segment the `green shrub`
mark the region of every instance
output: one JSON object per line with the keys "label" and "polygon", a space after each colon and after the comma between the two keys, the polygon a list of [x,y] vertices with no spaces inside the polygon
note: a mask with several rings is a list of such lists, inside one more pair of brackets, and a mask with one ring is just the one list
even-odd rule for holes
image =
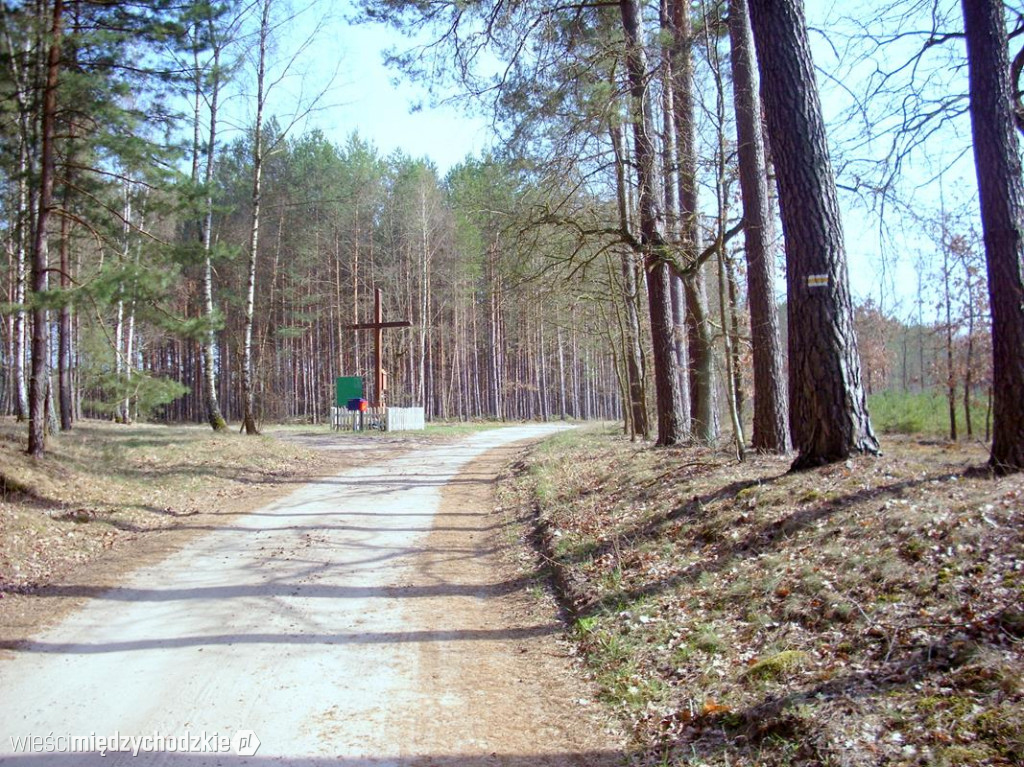
{"label": "green shrub", "polygon": [[[944,395],[937,392],[925,392],[915,393],[895,391],[886,391],[871,395],[868,399],[868,406],[873,426],[880,432],[894,434],[945,436],[949,435],[949,413],[948,402]],[[984,433],[985,406],[983,401],[974,400],[972,406],[972,418],[976,432]],[[960,431],[964,430],[965,416],[961,394],[957,403],[957,424]]]}

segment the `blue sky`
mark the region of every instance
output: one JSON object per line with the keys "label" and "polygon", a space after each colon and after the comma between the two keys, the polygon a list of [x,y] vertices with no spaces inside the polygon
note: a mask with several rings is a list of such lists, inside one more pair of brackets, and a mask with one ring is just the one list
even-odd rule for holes
{"label": "blue sky", "polygon": [[[313,50],[310,77],[315,82],[326,82],[337,65],[337,72],[332,86],[323,99],[325,107],[310,117],[307,127],[319,127],[333,142],[342,143],[354,132],[375,145],[384,156],[399,148],[415,158],[428,157],[435,162],[442,174],[470,154],[480,154],[487,146],[489,130],[485,120],[468,116],[452,106],[430,107],[425,104],[427,98],[424,88],[405,81],[395,84],[396,75],[383,64],[384,53],[389,47],[407,45],[408,41],[393,31],[378,24],[351,24],[345,17],[352,14],[347,1],[329,20]],[[312,8],[305,23],[288,36],[300,40],[326,3]],[[424,103],[422,110],[413,108]]]}
{"label": "blue sky", "polygon": [[[410,156],[431,158],[442,174],[468,155],[478,155],[487,148],[490,133],[486,120],[469,116],[454,107],[429,107],[423,87],[405,81],[395,82],[397,74],[384,66],[383,53],[390,47],[408,48],[409,40],[378,24],[353,24],[347,19],[353,15],[350,2],[330,3],[313,1],[300,24],[292,24],[281,46],[283,52],[302,44],[326,9],[333,14],[306,56],[307,76],[303,86],[308,92],[322,87],[336,71],[333,83],[323,98],[321,108],[296,130],[319,128],[330,139],[341,144],[354,132],[377,147],[382,156],[399,148]],[[897,227],[908,226],[907,233],[896,233],[896,243],[884,257],[879,241],[878,222],[862,211],[844,204],[844,217],[852,287],[856,296],[884,296],[889,309],[894,301],[904,305],[897,310],[904,314],[917,287],[917,274],[913,267],[919,252],[933,248],[919,233],[920,224],[897,219],[889,223]],[[833,65],[831,48],[823,38],[828,36],[828,19],[836,10],[835,0],[807,0],[809,22],[820,30],[812,35],[817,63],[827,69]],[[827,113],[839,114],[845,85],[825,80],[821,82]],[[974,182],[970,160],[960,166],[966,171],[951,186],[963,192]],[[921,189],[918,201],[939,207],[935,191]],[[288,110],[288,91],[271,110]],[[840,139],[844,126],[834,125],[833,145]],[[909,167],[909,172],[930,175],[926,169]],[[845,10],[866,19],[861,11]],[[423,108],[413,111],[416,104],[424,104]]]}

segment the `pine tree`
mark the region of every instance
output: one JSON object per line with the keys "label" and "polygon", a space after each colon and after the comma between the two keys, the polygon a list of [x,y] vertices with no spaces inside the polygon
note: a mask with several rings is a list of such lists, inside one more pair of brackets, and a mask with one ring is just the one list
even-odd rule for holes
{"label": "pine tree", "polygon": [[990,464],[995,471],[1002,473],[1024,470],[1024,274],[1024,189],[1018,143],[1011,106],[1011,93],[1004,8],[1001,0],[962,0],[969,68],[970,108],[987,267],[992,323],[993,364],[993,426]]}
{"label": "pine tree", "polygon": [[846,255],[836,190],[801,0],[749,0],[753,33],[756,46],[769,133],[776,170],[786,248],[789,349],[789,395],[792,440],[799,453],[792,468],[801,469],[844,459],[855,453],[877,453],[878,445],[868,415],[853,324]]}
{"label": "pine tree", "polygon": [[756,68],[746,0],[730,0],[728,18],[737,138],[737,150],[743,213],[747,284],[753,362],[754,406],[752,448],[759,451],[785,453],[789,448],[789,423],[778,315],[774,293],[775,268],[772,250],[773,228],[769,205],[765,150],[761,127],[761,108],[756,76]]}

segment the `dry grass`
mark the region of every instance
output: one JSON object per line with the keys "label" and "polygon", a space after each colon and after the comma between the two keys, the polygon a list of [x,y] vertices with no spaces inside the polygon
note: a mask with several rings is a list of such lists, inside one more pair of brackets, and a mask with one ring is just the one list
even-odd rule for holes
{"label": "dry grass", "polygon": [[36,461],[25,455],[24,425],[0,420],[0,596],[6,609],[13,595],[28,594],[154,533],[182,527],[206,515],[226,515],[250,508],[291,487],[294,482],[337,468],[342,455],[325,453],[265,437],[250,438],[235,434],[214,434],[207,428],[146,425],[121,426],[100,422],[79,423],[73,431],[50,439],[46,456]]}
{"label": "dry grass", "polygon": [[788,474],[786,459],[756,456],[743,465],[706,449],[646,449],[607,433],[564,435],[531,454],[504,485],[502,502],[530,523],[575,627],[579,650],[604,692],[604,697],[633,727],[640,763],[710,765],[1003,765],[1024,763],[1024,696],[1021,642],[1024,632],[1024,477],[992,478],[976,469],[986,457],[978,447],[887,440],[883,458],[862,458],[800,474]]}
{"label": "dry grass", "polygon": [[26,425],[0,418],[0,647],[19,642],[82,601],[56,596],[70,590],[48,587],[76,583],[73,592],[84,596],[116,584],[128,571],[171,553],[195,535],[222,525],[232,516],[252,511],[310,479],[430,444],[452,440],[495,424],[432,425],[427,431],[391,434],[331,432],[326,426],[270,427],[266,436],[247,437],[234,432],[216,434],[204,426],[119,425],[95,421],[79,423],[72,432],[51,437],[45,458],[34,460],[25,455]]}

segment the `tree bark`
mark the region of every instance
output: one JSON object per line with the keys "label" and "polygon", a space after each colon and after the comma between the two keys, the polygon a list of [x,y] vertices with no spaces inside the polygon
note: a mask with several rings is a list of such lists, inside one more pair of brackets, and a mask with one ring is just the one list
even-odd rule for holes
{"label": "tree bark", "polygon": [[967,253],[962,253],[961,257],[965,272],[965,285],[967,297],[967,331],[964,368],[964,410],[966,435],[968,439],[973,439],[973,425],[971,399],[973,386],[974,343],[975,325],[975,291],[971,271],[967,261],[968,257]]}
{"label": "tree bark", "polygon": [[791,436],[799,454],[792,467],[796,470],[845,459],[853,453],[878,453],[878,443],[870,424],[863,390],[848,281],[848,270],[836,189],[803,11],[800,0],[750,0],[752,29],[757,51],[772,152],[776,171],[787,258],[790,412],[799,415],[791,421]]}
{"label": "tree bark", "polygon": [[[75,416],[73,396],[73,340],[72,336],[73,310],[69,294],[71,286],[71,266],[70,251],[72,190],[77,187],[74,169],[78,164],[76,141],[77,125],[76,116],[73,112],[64,118],[66,122],[63,126],[65,167],[61,205],[63,213],[60,222],[59,249],[59,261],[60,267],[59,282],[62,298],[58,314],[57,331],[58,402],[60,431],[72,431]],[[69,15],[71,19],[71,35],[80,34],[79,3],[74,2]],[[72,49],[64,66],[73,70],[80,70],[76,50]]]}
{"label": "tree bark", "polygon": [[691,438],[692,419],[689,359],[686,316],[687,310],[685,288],[682,276],[674,270],[671,277],[671,298],[674,333],[673,340],[677,362],[677,378],[679,389],[679,408],[681,428],[681,438],[687,440]]}
{"label": "tree bark", "polygon": [[43,296],[47,290],[48,246],[48,223],[52,211],[55,168],[54,136],[57,111],[57,95],[63,28],[63,0],[54,0],[53,4],[41,123],[41,148],[38,209],[32,251],[31,275],[34,304],[32,311],[33,320],[31,348],[32,352],[29,400],[28,453],[33,456],[42,456],[45,450],[47,412],[46,403],[49,374],[49,346],[47,313]]}
{"label": "tree bark", "polygon": [[993,368],[993,425],[990,465],[998,474],[1024,470],[1024,275],[1021,268],[1024,255],[1024,184],[1011,104],[1007,42],[1003,3],[999,0],[962,0],[968,59],[972,132],[986,255],[989,293],[992,316]]}
{"label": "tree bark", "polygon": [[[15,338],[13,368],[13,375],[15,390],[15,413],[17,421],[23,422],[29,415],[28,388],[25,372],[25,364],[28,341],[27,337],[28,315],[24,308],[26,293],[26,284],[28,280],[25,243],[26,237],[24,231],[18,234],[19,240],[17,248],[14,301],[17,306],[13,320],[13,330]],[[21,226],[23,230],[28,228],[27,200],[24,200],[26,204]],[[27,173],[27,161],[22,169],[22,173]],[[18,186],[26,186],[22,176]]]}
{"label": "tree bark", "polygon": [[[14,285],[12,300],[16,307],[13,315],[12,330],[13,336],[12,375],[14,391],[12,396],[14,413],[18,422],[26,421],[29,414],[28,387],[25,366],[28,343],[28,313],[25,308],[31,245],[30,238],[34,235],[32,210],[34,203],[29,194],[30,144],[32,140],[30,105],[26,101],[30,91],[27,67],[17,66],[20,57],[15,48],[13,30],[0,27],[4,31],[3,39],[12,68],[8,74],[14,81],[14,99],[17,106],[18,144],[18,160],[16,206],[12,230],[14,257],[13,281]],[[25,37],[22,53],[27,54],[30,46],[29,37]]]}
{"label": "tree bark", "polygon": [[[954,330],[952,318],[952,303],[949,249],[949,242],[944,232],[942,245],[943,253],[943,294],[945,314],[945,320],[946,382],[950,440],[956,442],[958,438],[956,404],[956,372],[954,360]],[[945,219],[942,226],[945,230]]]}
{"label": "tree bark", "polygon": [[742,336],[739,307],[740,295],[736,270],[736,266],[731,256],[726,252],[725,267],[727,286],[729,326],[729,331],[731,350],[733,389],[735,394],[738,411],[742,414],[746,404],[741,348],[742,348]]}
{"label": "tree bark", "polygon": [[[207,326],[202,341],[203,375],[203,393],[207,421],[214,431],[225,431],[227,426],[221,411],[218,394],[215,358],[216,353],[215,308],[213,297],[213,281],[211,257],[212,245],[213,207],[212,189],[216,151],[217,127],[221,78],[220,63],[222,44],[213,28],[212,18],[209,22],[213,49],[209,107],[209,133],[205,150],[204,193],[203,219],[200,225],[200,236],[204,255],[202,266],[202,289],[203,311]],[[195,75],[195,101],[193,155],[193,182],[198,182],[198,164],[200,152],[200,102],[202,90],[202,73],[198,53],[199,30],[197,21],[196,35],[197,39],[194,59]]]}
{"label": "tree bark", "polygon": [[716,379],[714,372],[713,344],[705,278],[702,268],[684,274],[682,279],[686,301],[687,333],[687,348],[689,356],[689,384],[691,396],[691,430],[693,438],[704,444],[712,444],[719,438],[721,428],[718,407]]}
{"label": "tree bark", "polygon": [[254,321],[256,272],[261,209],[263,151],[263,119],[265,92],[266,51],[270,29],[269,18],[271,0],[263,0],[261,7],[261,20],[258,46],[256,112],[252,153],[253,167],[248,268],[243,336],[243,368],[242,372],[243,426],[246,435],[259,434],[255,418],[254,395],[254,367],[252,338]]}
{"label": "tree bark", "polygon": [[772,249],[773,229],[770,211],[765,150],[761,125],[761,111],[749,18],[746,0],[731,0],[728,13],[739,174],[743,212],[747,287],[753,361],[754,405],[752,448],[759,452],[784,453],[790,449],[788,404],[785,395],[785,382],[778,315],[774,292],[775,269]]}
{"label": "tree bark", "polygon": [[734,340],[729,320],[731,306],[727,298],[731,284],[727,277],[726,226],[729,209],[729,181],[727,177],[727,156],[725,126],[727,121],[722,66],[717,47],[711,42],[706,11],[703,19],[705,51],[714,84],[715,96],[714,120],[716,125],[715,170],[715,193],[716,211],[714,251],[717,258],[719,325],[722,335],[724,351],[725,383],[724,390],[733,432],[733,440],[738,460],[745,461],[746,445],[742,422],[741,400],[734,355]]}
{"label": "tree bark", "polygon": [[637,434],[646,441],[650,438],[650,426],[647,409],[645,378],[646,362],[641,341],[641,333],[638,307],[638,285],[636,264],[632,250],[623,249],[621,268],[625,286],[624,302],[626,319],[625,356],[629,401],[632,423]]}
{"label": "tree bark", "polygon": [[711,444],[720,436],[713,340],[704,270],[696,262],[701,249],[701,238],[698,205],[697,164],[693,86],[692,29],[689,4],[683,0],[673,0],[670,14],[673,102],[676,139],[678,196],[680,215],[679,229],[684,263],[692,265],[682,277],[686,304],[687,350],[689,359],[690,421],[691,436],[702,443]]}
{"label": "tree bark", "polygon": [[417,379],[416,383],[417,401],[429,414],[428,389],[428,336],[430,329],[429,283],[430,277],[430,249],[428,220],[426,179],[420,179],[418,183],[419,223],[418,261],[419,295],[418,315],[420,320],[417,336],[418,349],[417,360]]}
{"label": "tree bark", "polygon": [[[60,430],[69,431],[73,428],[74,418],[72,380],[72,308],[67,293],[70,289],[70,217],[66,215],[61,218],[61,229],[59,249],[60,255],[60,285],[63,293],[58,320],[58,377]],[[63,207],[68,211],[70,200],[70,183],[63,194]]]}
{"label": "tree bark", "polygon": [[641,5],[637,0],[621,0],[620,9],[626,44],[626,62],[630,89],[638,188],[641,241],[643,247],[648,281],[648,298],[652,338],[658,432],[657,445],[675,445],[681,440],[680,420],[677,407],[678,387],[672,324],[670,270],[666,255],[665,223],[660,209],[652,111],[647,95],[648,67],[642,37]]}
{"label": "tree bark", "polygon": [[565,361],[564,346],[561,321],[558,321],[556,328],[556,334],[559,382],[559,400],[560,420],[567,421],[566,384]]}
{"label": "tree bark", "polygon": [[490,395],[492,400],[493,414],[498,420],[505,420],[505,410],[503,398],[504,382],[503,378],[504,362],[501,344],[500,321],[500,279],[496,266],[498,245],[496,238],[488,250],[488,264],[490,288],[489,307],[489,327],[491,348],[489,353],[490,369]]}
{"label": "tree bark", "polygon": [[[663,35],[662,50],[662,166],[665,212],[669,237],[678,241],[680,226],[678,196],[680,187],[678,174],[679,156],[676,143],[677,135],[675,101],[675,82],[673,62],[675,52],[672,17],[674,6],[672,0],[660,0],[660,24]],[[670,294],[673,330],[673,341],[677,372],[678,394],[677,408],[681,426],[680,439],[689,439],[691,432],[691,393],[689,381],[689,362],[687,342],[686,300],[682,278],[674,268],[670,277]]]}
{"label": "tree bark", "polygon": [[[648,417],[645,387],[646,366],[641,339],[637,269],[635,254],[631,248],[624,248],[621,255],[621,270],[624,288],[623,303],[625,314],[624,353],[629,413],[634,433],[647,441],[650,437],[650,425]],[[620,224],[624,229],[628,229],[629,221],[623,140],[618,126],[612,125],[609,131],[616,162],[617,199]]]}
{"label": "tree bark", "polygon": [[727,299],[728,283],[725,264],[727,257],[724,243],[717,254],[720,322],[723,329],[723,337],[725,349],[727,392],[727,401],[734,437],[734,443],[738,460],[742,462],[746,456],[746,448],[742,422],[740,384],[734,351],[734,338],[730,330],[728,315],[735,310],[735,302]]}

